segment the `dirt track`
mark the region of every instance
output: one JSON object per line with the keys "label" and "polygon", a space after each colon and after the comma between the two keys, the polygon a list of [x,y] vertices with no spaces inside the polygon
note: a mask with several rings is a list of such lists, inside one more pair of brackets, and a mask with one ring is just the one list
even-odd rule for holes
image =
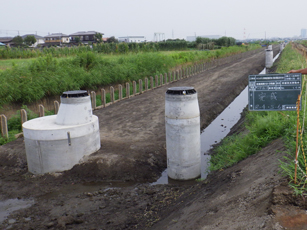
{"label": "dirt track", "polygon": [[90,157],[87,162],[76,167],[70,171],[70,175],[76,173],[82,173],[82,178],[94,179],[99,178],[105,179],[137,181],[152,180],[156,178],[166,166],[164,101],[167,88],[178,86],[193,86],[198,93],[198,97],[201,115],[201,127],[205,127],[247,86],[247,76],[250,74],[257,74],[263,69],[264,57],[263,51],[258,54],[235,63],[225,65],[205,72],[192,77],[175,82],[129,99],[120,102],[101,110],[95,111],[95,114],[99,117],[101,133],[101,144],[103,147],[95,154]]}
{"label": "dirt track", "polygon": [[[285,180],[278,174],[277,160],[285,154],[281,140],[275,141],[261,152],[223,171],[211,173],[206,181],[188,185],[166,185],[134,184],[143,181],[155,181],[166,166],[164,119],[164,97],[166,88],[176,86],[194,86],[198,93],[201,116],[201,126],[206,127],[241,91],[246,86],[248,74],[257,74],[264,68],[264,50],[243,60],[215,68],[187,79],[182,80],[123,101],[94,112],[99,117],[101,134],[101,149],[67,172],[40,176],[34,176],[27,172],[24,145],[22,138],[0,147],[0,214],[4,201],[19,202],[28,202],[29,207],[12,213],[0,226],[0,229],[143,229],[151,227],[155,229],[281,229],[283,225],[291,229],[307,229],[306,215],[301,209],[295,210],[287,204],[292,203],[304,207],[304,201],[294,200],[285,186],[278,186]],[[293,214],[289,221],[285,215],[290,210]],[[291,225],[295,217],[297,227]],[[277,155],[276,149],[281,150]],[[122,183],[118,181],[131,181]]]}

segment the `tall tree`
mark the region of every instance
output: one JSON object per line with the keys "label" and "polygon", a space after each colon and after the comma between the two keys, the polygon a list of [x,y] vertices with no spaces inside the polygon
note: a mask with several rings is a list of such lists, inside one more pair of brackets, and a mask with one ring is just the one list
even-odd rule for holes
{"label": "tall tree", "polygon": [[18,35],[18,36],[15,37],[11,40],[18,46],[22,46],[23,45],[23,41],[22,37]]}
{"label": "tall tree", "polygon": [[107,39],[107,43],[118,43],[118,40],[113,36]]}
{"label": "tall tree", "polygon": [[96,33],[95,35],[95,39],[97,43],[101,43],[102,41],[102,36],[104,36],[100,33]]}
{"label": "tall tree", "polygon": [[36,39],[35,36],[31,35],[28,35],[24,40],[24,41],[26,44],[26,45],[30,46],[36,43]]}
{"label": "tall tree", "polygon": [[207,44],[207,43],[211,42],[211,39],[208,38],[198,37],[196,39],[196,44]]}
{"label": "tall tree", "polygon": [[75,39],[75,41],[78,45],[80,42],[80,37],[76,36]]}

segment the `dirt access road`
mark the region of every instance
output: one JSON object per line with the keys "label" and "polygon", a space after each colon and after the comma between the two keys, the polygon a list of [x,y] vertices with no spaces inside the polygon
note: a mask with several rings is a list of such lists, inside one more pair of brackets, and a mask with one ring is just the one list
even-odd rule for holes
{"label": "dirt access road", "polygon": [[[27,172],[24,144],[22,138],[0,147],[0,223],[0,229],[181,229],[282,229],[285,225],[289,229],[303,229],[306,213],[301,209],[295,209],[287,204],[295,204],[304,208],[304,200],[295,200],[285,186],[280,185],[284,179],[278,174],[277,160],[285,153],[281,140],[275,141],[261,152],[224,171],[211,173],[205,181],[195,182],[191,185],[185,184],[151,185],[143,181],[155,181],[166,167],[164,116],[164,97],[167,88],[177,86],[193,86],[197,90],[201,114],[201,126],[206,127],[241,91],[247,85],[247,75],[260,73],[264,65],[264,48],[262,51],[243,59],[207,71],[190,78],[184,79],[117,103],[108,107],[94,112],[99,117],[101,134],[101,149],[67,172],[35,176]],[[274,47],[275,55],[278,48]]]}

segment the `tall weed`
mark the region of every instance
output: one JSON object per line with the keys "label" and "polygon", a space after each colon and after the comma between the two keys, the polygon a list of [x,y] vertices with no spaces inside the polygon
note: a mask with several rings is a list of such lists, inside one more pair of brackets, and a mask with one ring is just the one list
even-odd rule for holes
{"label": "tall weed", "polygon": [[[85,47],[79,47],[74,52],[80,51],[75,57],[58,59],[53,57],[54,53],[59,52],[55,48],[47,50],[47,55],[33,60],[27,65],[21,65],[15,64],[9,69],[4,70],[0,72],[0,105],[17,102],[22,103],[27,103],[36,101],[44,97],[55,95],[59,95],[64,91],[70,90],[87,89],[94,90],[102,86],[134,81],[156,75],[162,74],[179,65],[183,66],[189,63],[196,63],[200,61],[208,61],[215,58],[228,56],[245,51],[242,47],[232,47],[224,48],[219,51],[195,51],[166,53],[158,52],[129,53],[125,55],[120,55],[108,56],[97,54]],[[150,50],[154,49],[154,44],[144,44],[144,50],[146,47]],[[126,49],[127,45],[122,45],[122,49]],[[72,49],[64,49],[65,53]]]}

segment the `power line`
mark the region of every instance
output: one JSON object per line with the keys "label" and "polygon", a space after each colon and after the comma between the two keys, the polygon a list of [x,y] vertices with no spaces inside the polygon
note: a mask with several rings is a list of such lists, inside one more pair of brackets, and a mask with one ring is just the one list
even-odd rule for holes
{"label": "power line", "polygon": [[29,30],[19,30],[5,29],[1,29],[0,27],[0,36],[16,36],[22,34],[28,34],[26,33],[32,34],[36,34],[36,35],[41,33],[42,34],[47,34],[49,33],[45,31]]}

